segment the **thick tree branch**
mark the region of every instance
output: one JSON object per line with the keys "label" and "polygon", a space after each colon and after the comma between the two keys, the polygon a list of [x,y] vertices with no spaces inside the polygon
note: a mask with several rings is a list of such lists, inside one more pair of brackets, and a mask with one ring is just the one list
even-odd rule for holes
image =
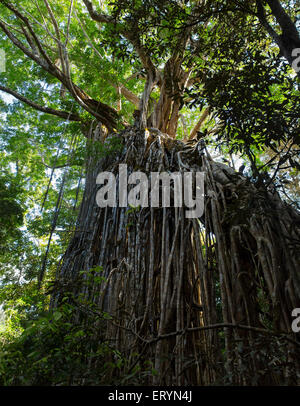
{"label": "thick tree branch", "polygon": [[190,140],[195,138],[197,134],[197,131],[199,131],[202,125],[205,121],[209,115],[210,111],[209,108],[206,108],[202,114],[199,120],[191,132],[188,138]]}
{"label": "thick tree branch", "polygon": [[291,37],[297,38],[300,42],[300,39],[298,31],[295,25],[288,14],[287,14],[285,10],[282,6],[279,0],[267,0],[267,2],[272,12],[280,26],[283,31],[284,32],[289,33]]}
{"label": "thick tree branch", "polygon": [[279,41],[279,36],[276,32],[268,22],[265,15],[265,11],[263,6],[261,0],[256,0],[257,8],[257,14],[260,21],[269,34],[275,41],[277,44]]}
{"label": "thick tree branch", "polygon": [[141,106],[140,105],[140,98],[137,96],[123,85],[124,84],[117,84],[111,81],[108,82],[115,88],[115,89],[120,91],[120,92],[128,101],[132,103],[137,107]]}
{"label": "thick tree branch", "polygon": [[[292,53],[294,48],[300,48],[300,37],[297,29],[295,25],[282,6],[278,0],[267,0],[267,3],[270,7],[273,15],[276,19],[281,28],[282,32],[281,36],[277,33],[269,23],[265,15],[265,10],[263,4],[261,0],[256,0],[257,10],[257,16],[262,24],[269,34],[277,44],[283,56],[287,59],[288,63],[292,66],[293,62],[293,58]],[[297,72],[297,73],[300,78],[300,72]]]}
{"label": "thick tree branch", "polygon": [[0,86],[0,91],[2,91],[13,96],[19,100],[23,102],[37,110],[45,113],[57,116],[61,118],[66,119],[72,121],[81,121],[81,117],[75,113],[64,111],[57,110],[47,107],[41,106],[16,92],[8,88],[1,85]]}
{"label": "thick tree branch", "polygon": [[99,13],[95,11],[91,1],[87,0],[83,0],[84,5],[85,4],[90,15],[93,20],[102,23],[113,23],[115,22],[114,18],[108,15],[101,13]]}

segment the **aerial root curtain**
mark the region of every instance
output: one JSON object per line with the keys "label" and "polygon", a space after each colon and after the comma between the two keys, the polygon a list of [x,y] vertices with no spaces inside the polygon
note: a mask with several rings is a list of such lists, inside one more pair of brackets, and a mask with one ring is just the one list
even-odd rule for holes
{"label": "aerial root curtain", "polygon": [[[300,304],[300,277],[298,260],[300,229],[299,214],[280,199],[278,194],[255,186],[249,180],[225,165],[212,160],[201,142],[188,145],[154,129],[144,130],[132,127],[110,137],[117,137],[122,145],[121,149],[97,160],[89,158],[85,190],[75,233],[58,271],[57,278],[71,286],[81,271],[101,266],[97,274],[105,278],[99,285],[72,288],[75,295],[83,294],[112,317],[106,322],[104,335],[127,359],[127,373],[150,362],[157,373],[143,375],[142,382],[146,384],[184,385],[237,384],[299,384],[296,377],[299,372],[299,338],[291,330],[291,311]],[[96,178],[100,171],[110,171],[115,174],[118,183],[118,164],[127,164],[128,173],[138,170],[148,172],[205,171],[205,208],[202,218],[187,219],[184,208],[137,208],[113,207],[99,208],[96,203]],[[52,306],[57,306],[62,295],[62,291],[53,293]],[[282,358],[277,366],[269,363],[275,354]]]}

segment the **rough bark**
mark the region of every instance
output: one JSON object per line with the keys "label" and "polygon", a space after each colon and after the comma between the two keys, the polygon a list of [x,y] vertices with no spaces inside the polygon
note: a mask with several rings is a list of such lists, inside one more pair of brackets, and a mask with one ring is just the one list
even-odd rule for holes
{"label": "rough bark", "polygon": [[[148,132],[132,127],[117,135],[123,146],[122,151],[100,159],[90,158],[84,195],[75,233],[58,271],[57,279],[77,295],[82,293],[97,304],[98,308],[112,316],[107,321],[105,335],[129,359],[124,373],[129,374],[138,364],[143,370],[145,361],[151,361],[158,375],[141,376],[141,383],[160,385],[204,385],[229,383],[239,385],[261,384],[299,384],[296,377],[299,372],[299,340],[291,330],[291,310],[299,305],[300,291],[299,260],[300,215],[284,203],[277,194],[257,187],[249,180],[229,167],[211,160],[202,141],[187,145],[151,127]],[[148,173],[152,171],[205,171],[205,211],[201,219],[186,219],[183,208],[142,208],[136,211],[121,207],[99,208],[96,204],[96,176],[101,171],[108,170],[117,174],[120,162],[128,164],[128,173],[138,170]],[[90,269],[101,265],[100,275],[106,278],[101,284],[83,288],[77,283],[80,271]],[[60,301],[61,290],[52,295],[52,307]],[[278,356],[278,366],[269,365],[275,352]],[[288,363],[284,365],[284,353],[289,354]]]}

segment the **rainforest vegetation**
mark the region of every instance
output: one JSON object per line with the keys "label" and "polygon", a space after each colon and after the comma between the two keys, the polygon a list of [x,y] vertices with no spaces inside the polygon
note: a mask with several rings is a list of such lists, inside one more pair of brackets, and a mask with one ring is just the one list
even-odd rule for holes
{"label": "rainforest vegetation", "polygon": [[[174,385],[248,385],[300,385],[300,295],[300,202],[299,198],[300,106],[300,5],[298,0],[0,0],[0,386]],[[204,210],[200,218],[186,218],[184,207],[100,206],[96,203],[98,173],[107,171],[114,175],[119,188],[119,164],[126,164],[128,172],[204,173]],[[171,203],[176,199],[171,183]]]}

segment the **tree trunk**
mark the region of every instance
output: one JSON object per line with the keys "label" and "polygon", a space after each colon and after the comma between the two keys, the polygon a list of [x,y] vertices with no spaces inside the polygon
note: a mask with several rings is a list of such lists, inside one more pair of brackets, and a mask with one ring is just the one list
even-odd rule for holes
{"label": "tree trunk", "polygon": [[[149,361],[157,373],[140,375],[140,383],[160,385],[206,385],[227,383],[237,385],[274,384],[299,384],[296,377],[299,372],[299,340],[291,329],[291,311],[300,304],[300,278],[297,254],[299,250],[300,216],[274,193],[255,186],[249,180],[229,167],[212,161],[202,141],[189,145],[149,127],[148,132],[132,127],[106,138],[104,145],[113,137],[119,139],[122,145],[121,150],[101,158],[93,157],[89,158],[85,190],[74,236],[59,268],[57,278],[72,287],[81,271],[101,266],[96,274],[106,278],[101,283],[86,287],[77,286],[72,288],[76,295],[82,293],[97,304],[98,308],[112,316],[107,320],[105,335],[129,360],[123,373],[129,375],[138,365],[144,371]],[[108,171],[115,173],[119,185],[118,164],[127,164],[129,174],[139,170],[145,173],[166,171],[175,172],[205,172],[205,211],[200,219],[185,218],[185,208],[176,207],[156,208],[98,207],[96,203],[96,178],[99,172]],[[57,306],[61,296],[61,290],[52,296],[52,306]]]}

